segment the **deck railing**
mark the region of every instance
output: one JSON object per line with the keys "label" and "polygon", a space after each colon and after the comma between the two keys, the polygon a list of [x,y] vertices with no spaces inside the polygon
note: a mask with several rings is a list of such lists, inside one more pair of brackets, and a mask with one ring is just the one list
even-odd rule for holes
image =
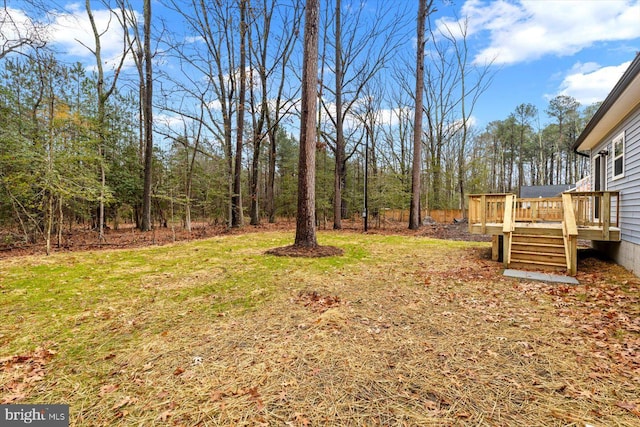
{"label": "deck railing", "polygon": [[[576,192],[564,193],[570,195],[577,227],[596,226],[602,228],[604,232],[604,238],[608,240],[608,233],[609,227],[619,227],[619,201],[620,195],[618,191],[599,191],[595,192]],[[516,198],[514,209],[515,222],[562,222],[564,214],[563,203],[563,197],[555,198]],[[498,194],[481,194],[469,195],[469,226],[480,225],[484,234],[487,224],[503,224],[508,193],[500,193]]]}
{"label": "deck railing", "polygon": [[607,221],[612,226],[618,227],[619,223],[619,200],[620,196],[619,191],[600,191],[596,192],[576,192],[570,193],[576,214],[576,221],[579,226],[603,226]]}
{"label": "deck railing", "polygon": [[469,195],[469,225],[476,224],[480,224],[482,227],[482,233],[486,233],[486,223],[502,223],[504,219],[504,215],[506,203],[506,196],[511,193],[498,193],[496,194],[483,194]]}
{"label": "deck railing", "polygon": [[541,221],[558,222],[562,221],[563,215],[562,202],[562,198],[519,198],[516,202],[516,221],[521,222],[536,222]]}

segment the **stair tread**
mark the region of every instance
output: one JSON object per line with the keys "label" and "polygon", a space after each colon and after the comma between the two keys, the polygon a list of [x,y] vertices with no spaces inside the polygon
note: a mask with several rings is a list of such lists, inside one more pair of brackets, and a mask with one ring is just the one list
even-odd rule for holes
{"label": "stair tread", "polygon": [[561,235],[553,235],[531,234],[514,234],[516,233],[512,234],[512,238],[518,238],[539,239],[559,240],[563,240],[563,236]]}
{"label": "stair tread", "polygon": [[567,268],[565,263],[558,263],[546,262],[538,261],[524,260],[518,259],[516,260],[512,259],[510,263],[510,264],[515,263],[527,264],[540,265],[544,265],[558,267],[563,267]]}
{"label": "stair tread", "polygon": [[561,255],[565,255],[564,248],[515,248],[511,247],[511,252],[522,252],[530,254],[536,254],[545,255],[549,254],[553,255],[557,254]]}
{"label": "stair tread", "polygon": [[524,259],[512,258],[511,263],[535,264],[538,265],[560,266],[566,267],[566,263],[558,260],[554,261],[556,262],[548,261],[542,261],[538,260]]}
{"label": "stair tread", "polygon": [[[563,238],[560,235],[556,234],[546,234],[526,233],[516,233],[515,231],[511,234],[514,236],[518,236],[537,237],[544,238],[546,237],[550,239],[559,239]],[[561,230],[558,230],[558,233],[561,233]]]}
{"label": "stair tread", "polygon": [[524,269],[551,269],[555,270],[567,268],[565,252],[566,248],[562,229],[554,227],[519,227],[516,225],[511,234],[511,240],[509,249],[510,253],[510,260],[509,264]]}
{"label": "stair tread", "polygon": [[563,258],[567,255],[563,252],[561,253],[539,252],[535,251],[519,250],[513,250],[512,248],[512,255],[513,253],[520,254],[526,254],[543,256],[556,257],[563,257]]}
{"label": "stair tread", "polygon": [[514,260],[517,259],[521,259],[529,261],[546,262],[551,262],[566,263],[566,258],[558,256],[556,257],[542,257],[534,255],[528,254],[512,254],[510,259]]}
{"label": "stair tread", "polygon": [[512,241],[512,245],[524,245],[542,247],[560,248],[564,248],[564,244],[550,244],[540,243],[522,242]]}

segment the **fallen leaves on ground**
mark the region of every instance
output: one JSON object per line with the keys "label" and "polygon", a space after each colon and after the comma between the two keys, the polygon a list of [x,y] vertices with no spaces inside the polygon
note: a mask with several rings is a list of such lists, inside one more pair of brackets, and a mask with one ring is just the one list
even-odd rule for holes
{"label": "fallen leaves on ground", "polygon": [[56,353],[56,351],[50,348],[54,344],[50,343],[45,347],[39,347],[32,352],[24,354],[11,356],[0,359],[0,393],[2,396],[0,399],[0,404],[5,404],[16,403],[24,400],[35,383],[43,380],[46,374],[46,366]]}
{"label": "fallen leaves on ground", "polygon": [[324,312],[333,307],[338,307],[341,303],[339,296],[326,295],[322,295],[315,291],[301,291],[293,301],[310,309],[314,312],[320,313]]}

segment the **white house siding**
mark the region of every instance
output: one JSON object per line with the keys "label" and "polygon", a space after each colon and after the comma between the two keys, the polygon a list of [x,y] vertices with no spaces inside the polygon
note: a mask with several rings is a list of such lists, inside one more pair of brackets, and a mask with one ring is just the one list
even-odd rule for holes
{"label": "white house siding", "polygon": [[[631,270],[636,274],[640,274],[640,108],[637,108],[623,123],[607,136],[605,140],[590,152],[593,156],[603,149],[609,152],[606,162],[606,189],[612,191],[620,191],[620,218],[621,238],[622,242],[613,244],[600,242],[594,242],[594,246],[604,250],[610,254],[616,262]],[[613,180],[613,153],[612,140],[624,131],[625,133],[624,177]]]}

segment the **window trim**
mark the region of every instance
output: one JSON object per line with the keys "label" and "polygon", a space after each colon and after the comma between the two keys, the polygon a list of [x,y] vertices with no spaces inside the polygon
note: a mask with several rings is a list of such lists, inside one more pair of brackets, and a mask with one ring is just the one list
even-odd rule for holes
{"label": "window trim", "polygon": [[[625,155],[626,147],[625,132],[623,131],[612,139],[612,157],[611,155],[612,163],[612,180],[616,180],[625,177]],[[622,172],[616,175],[616,161],[621,158],[622,166]],[[618,142],[622,142],[622,148],[621,153],[616,152],[616,145]]]}

